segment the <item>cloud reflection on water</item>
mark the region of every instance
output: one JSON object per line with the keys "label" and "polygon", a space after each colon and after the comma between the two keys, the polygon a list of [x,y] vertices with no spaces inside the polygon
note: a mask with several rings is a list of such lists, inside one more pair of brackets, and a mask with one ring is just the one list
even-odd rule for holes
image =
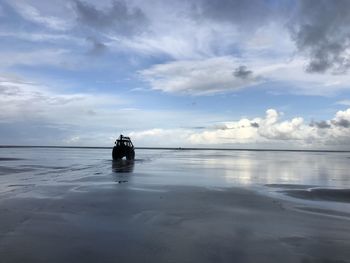
{"label": "cloud reflection on water", "polygon": [[227,186],[277,184],[287,184],[314,185],[326,187],[335,187],[339,188],[350,187],[350,178],[348,177],[349,163],[345,153],[324,153],[302,152],[264,152],[242,151],[170,151],[165,153],[160,157],[143,167],[142,172],[145,172],[150,177],[155,180],[168,180],[168,183],[198,185],[206,184],[209,186]]}

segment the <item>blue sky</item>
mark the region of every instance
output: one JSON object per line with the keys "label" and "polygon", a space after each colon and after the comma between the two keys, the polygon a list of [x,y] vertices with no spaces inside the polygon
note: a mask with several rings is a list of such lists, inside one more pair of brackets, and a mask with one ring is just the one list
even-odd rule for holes
{"label": "blue sky", "polygon": [[350,149],[350,12],[350,2],[345,0],[325,1],[308,0],[292,1],[253,0],[249,1],[228,0],[212,1],[208,0],[152,1],[131,0],[127,1],[50,0],[0,0],[0,144],[110,146],[120,133],[130,135],[137,146],[212,147],[266,148]]}

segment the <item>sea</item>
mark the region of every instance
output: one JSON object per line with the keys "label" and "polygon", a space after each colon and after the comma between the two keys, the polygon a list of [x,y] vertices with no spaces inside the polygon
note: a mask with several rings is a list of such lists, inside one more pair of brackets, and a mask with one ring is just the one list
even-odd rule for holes
{"label": "sea", "polygon": [[350,189],[350,152],[314,152],[292,151],[216,150],[150,149],[136,149],[136,157],[134,161],[112,161],[112,149],[80,148],[14,148],[0,148],[0,195],[8,195],[37,194],[36,188],[49,185],[61,186],[70,186],[72,190],[84,186],[104,186],[125,183],[130,187],[138,187],[150,185],[167,186],[171,185],[180,186],[195,186],[215,188],[243,187],[253,189],[261,192],[279,194],[284,190],[293,188],[312,189],[318,188],[335,189]]}
{"label": "sea", "polygon": [[0,262],[58,262],[260,262],[350,262],[350,152],[258,151],[248,150],[136,149],[136,159],[132,161],[123,160],[112,161],[112,148],[56,148],[34,147],[1,147],[0,152]]}

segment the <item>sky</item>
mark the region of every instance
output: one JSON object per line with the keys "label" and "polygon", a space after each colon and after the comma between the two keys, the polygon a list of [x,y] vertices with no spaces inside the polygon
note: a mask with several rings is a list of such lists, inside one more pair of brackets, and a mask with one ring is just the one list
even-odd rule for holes
{"label": "sky", "polygon": [[0,0],[0,145],[11,145],[112,146],[119,134],[129,135],[136,146],[249,148],[350,150],[350,0],[250,0],[180,0],[176,1],[156,0]]}

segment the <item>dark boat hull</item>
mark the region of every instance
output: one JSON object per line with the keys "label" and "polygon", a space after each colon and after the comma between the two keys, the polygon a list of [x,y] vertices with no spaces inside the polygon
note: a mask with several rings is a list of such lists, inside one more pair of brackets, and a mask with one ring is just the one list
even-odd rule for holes
{"label": "dark boat hull", "polygon": [[134,160],[135,156],[135,152],[133,148],[129,147],[114,146],[113,148],[112,155],[113,160],[119,160],[124,158],[124,157],[128,160]]}

